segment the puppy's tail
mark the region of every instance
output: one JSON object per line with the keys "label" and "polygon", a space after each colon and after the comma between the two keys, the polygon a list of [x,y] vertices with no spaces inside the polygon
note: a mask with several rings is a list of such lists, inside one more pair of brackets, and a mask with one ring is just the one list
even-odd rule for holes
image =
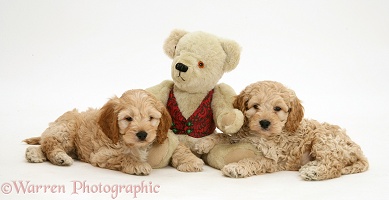
{"label": "puppy's tail", "polygon": [[31,137],[33,138],[29,138],[22,141],[24,142],[31,145],[39,145],[41,140],[41,137]]}

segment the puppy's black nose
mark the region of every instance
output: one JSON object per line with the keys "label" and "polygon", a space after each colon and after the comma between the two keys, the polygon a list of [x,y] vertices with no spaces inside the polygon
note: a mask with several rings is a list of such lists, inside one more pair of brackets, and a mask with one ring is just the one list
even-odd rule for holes
{"label": "puppy's black nose", "polygon": [[181,72],[186,72],[188,69],[189,68],[185,65],[181,63],[177,63],[175,67],[175,68]]}
{"label": "puppy's black nose", "polygon": [[259,123],[262,128],[266,129],[270,126],[271,122],[267,120],[260,120]]}
{"label": "puppy's black nose", "polygon": [[147,136],[147,132],[143,131],[141,131],[136,134],[136,135],[140,141],[141,140],[144,141],[145,140]]}

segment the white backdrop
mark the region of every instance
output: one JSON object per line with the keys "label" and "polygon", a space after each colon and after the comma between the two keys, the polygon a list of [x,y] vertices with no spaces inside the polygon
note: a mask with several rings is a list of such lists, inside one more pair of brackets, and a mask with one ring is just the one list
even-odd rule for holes
{"label": "white backdrop", "polygon": [[[257,0],[221,1],[200,0],[196,1],[110,1],[62,0],[56,1],[0,0],[0,88],[3,96],[0,101],[1,141],[0,180],[1,188],[0,199],[26,199],[37,198],[76,199],[80,198],[101,199],[132,199],[134,193],[118,192],[116,196],[104,191],[75,191],[77,184],[83,181],[92,186],[100,184],[108,188],[123,184],[157,186],[158,191],[138,194],[138,199],[200,199],[313,199],[387,199],[389,195],[387,188],[389,182],[387,114],[389,110],[388,80],[389,70],[389,2],[384,0],[276,1]],[[49,124],[65,111],[75,108],[101,107],[112,95],[119,95],[129,89],[150,87],[170,78],[170,59],[163,53],[162,45],[171,30],[176,28],[192,31],[204,31],[237,41],[242,47],[241,62],[235,70],[224,75],[221,81],[231,85],[238,93],[248,84],[262,80],[276,80],[292,88],[303,101],[307,117],[340,125],[348,130],[349,136],[361,146],[370,162],[371,168],[365,173],[319,182],[306,182],[301,180],[297,172],[282,172],[243,179],[231,179],[222,176],[220,172],[207,166],[201,173],[181,173],[170,167],[153,171],[150,176],[138,177],[98,168],[79,162],[70,167],[58,167],[49,163],[31,164],[24,161],[24,150],[28,146],[20,142],[25,138],[39,135]],[[14,180],[31,186],[54,185],[64,186],[65,191],[57,193],[46,191],[17,191],[19,183]]]}

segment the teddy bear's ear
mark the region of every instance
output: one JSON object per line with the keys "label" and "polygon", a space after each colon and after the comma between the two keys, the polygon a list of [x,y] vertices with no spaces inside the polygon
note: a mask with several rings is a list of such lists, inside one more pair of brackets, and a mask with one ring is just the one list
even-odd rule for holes
{"label": "teddy bear's ear", "polygon": [[173,59],[174,57],[175,49],[178,42],[184,35],[188,33],[187,31],[181,30],[176,29],[172,31],[167,39],[166,39],[163,47],[164,51],[169,57]]}
{"label": "teddy bear's ear", "polygon": [[240,58],[240,53],[241,49],[239,45],[239,44],[232,40],[225,39],[221,39],[221,43],[223,48],[226,53],[227,57],[226,58],[226,62],[224,66],[224,71],[227,72],[231,71],[234,69],[235,69],[239,62]]}

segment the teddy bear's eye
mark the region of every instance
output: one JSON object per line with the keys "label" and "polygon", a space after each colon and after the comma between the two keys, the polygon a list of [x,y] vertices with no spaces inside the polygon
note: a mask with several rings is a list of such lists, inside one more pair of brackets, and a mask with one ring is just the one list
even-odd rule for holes
{"label": "teddy bear's eye", "polygon": [[260,107],[258,106],[260,105],[257,104],[253,105],[254,110],[255,109],[258,109]]}
{"label": "teddy bear's eye", "polygon": [[200,68],[204,68],[204,63],[201,61],[198,62],[198,67]]}

